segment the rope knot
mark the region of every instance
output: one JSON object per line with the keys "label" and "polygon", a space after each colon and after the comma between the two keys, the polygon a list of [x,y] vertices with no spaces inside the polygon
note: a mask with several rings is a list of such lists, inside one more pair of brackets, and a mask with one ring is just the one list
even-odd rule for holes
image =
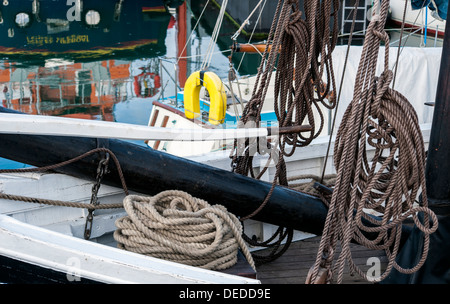
{"label": "rope knot", "polygon": [[378,38],[383,41],[389,41],[389,37],[386,31],[382,30],[381,31],[379,30],[374,27],[371,32]]}
{"label": "rope knot", "polygon": [[123,204],[128,215],[116,221],[117,230],[113,233],[119,248],[171,261],[212,270],[222,270],[233,266],[237,261],[237,255],[239,246],[254,269],[254,262],[241,236],[242,232],[242,226],[238,219],[221,205],[209,205],[206,201],[193,197],[187,193],[180,191],[173,190],[162,192],[152,197],[130,195],[125,198]]}
{"label": "rope knot", "polygon": [[391,70],[385,70],[379,77],[375,77],[373,84],[373,89],[371,105],[371,113],[370,113],[372,117],[382,119],[381,111],[381,103],[383,99],[388,100],[385,95],[393,78],[393,74]]}

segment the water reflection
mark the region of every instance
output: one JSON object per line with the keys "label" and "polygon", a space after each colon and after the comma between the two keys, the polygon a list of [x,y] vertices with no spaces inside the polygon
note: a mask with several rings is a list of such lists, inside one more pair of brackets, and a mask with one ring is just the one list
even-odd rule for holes
{"label": "water reflection", "polygon": [[[42,1],[16,1],[0,4],[1,16],[3,22],[0,29],[5,31],[0,47],[0,53],[3,58],[0,62],[0,95],[1,105],[8,108],[32,114],[63,116],[111,121],[115,121],[114,108],[116,104],[155,97],[161,88],[158,56],[166,54],[166,42],[167,30],[173,27],[175,21],[171,14],[167,11],[163,0],[121,1],[116,0],[98,1]],[[146,123],[144,120],[136,123]]]}
{"label": "water reflection", "polygon": [[113,108],[116,103],[125,101],[135,97],[146,98],[155,96],[160,87],[158,64],[157,58],[138,63],[128,60],[113,59],[89,62],[69,62],[65,60],[57,59],[47,60],[44,66],[18,67],[8,61],[4,61],[0,66],[1,71],[0,78],[0,98],[2,106],[19,111],[34,114],[58,116],[115,121],[113,114]]}

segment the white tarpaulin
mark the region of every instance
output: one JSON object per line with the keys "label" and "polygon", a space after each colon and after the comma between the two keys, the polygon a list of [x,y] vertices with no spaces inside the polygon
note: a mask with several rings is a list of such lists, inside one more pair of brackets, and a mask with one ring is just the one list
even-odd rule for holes
{"label": "white tarpaulin", "polygon": [[[406,97],[416,110],[420,124],[431,123],[433,114],[434,108],[425,104],[425,102],[434,102],[435,100],[442,51],[442,47],[431,47],[427,48],[411,47],[404,47],[401,51],[395,83],[394,89]],[[343,83],[335,130],[340,123],[340,119],[351,100],[353,96],[356,75],[362,51],[362,46],[351,46]],[[347,50],[347,46],[337,46],[333,53],[333,61],[337,90],[339,89],[343,69]],[[383,70],[384,64],[384,57],[385,47],[380,47],[378,59],[376,76],[379,76]],[[389,68],[393,71],[397,57],[398,47],[390,47],[389,52]]]}

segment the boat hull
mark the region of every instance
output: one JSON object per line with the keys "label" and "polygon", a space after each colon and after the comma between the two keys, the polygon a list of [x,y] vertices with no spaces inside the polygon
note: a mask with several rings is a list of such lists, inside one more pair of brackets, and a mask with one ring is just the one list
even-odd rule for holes
{"label": "boat hull", "polygon": [[[258,180],[228,171],[178,157],[143,146],[121,140],[55,136],[15,135],[1,134],[0,139],[0,157],[39,167],[56,164],[78,156],[99,147],[103,147],[112,151],[119,161],[126,182],[129,189],[143,194],[154,195],[162,191],[175,189],[185,191],[210,203],[223,205],[231,212],[240,217],[247,216],[258,208],[265,199],[271,188],[271,183]],[[253,219],[298,230],[320,235],[322,231],[328,209],[319,198],[280,186],[276,186],[267,204]],[[93,155],[72,164],[56,169],[56,172],[67,174],[86,179],[95,180],[98,163],[100,155]],[[120,187],[121,183],[118,170],[111,161],[109,174],[104,176],[103,182],[108,185]],[[0,107],[0,112],[17,112]]]}

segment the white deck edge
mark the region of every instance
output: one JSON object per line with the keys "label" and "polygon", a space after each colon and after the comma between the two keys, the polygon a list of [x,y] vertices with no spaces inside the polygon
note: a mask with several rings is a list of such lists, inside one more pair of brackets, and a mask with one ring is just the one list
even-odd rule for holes
{"label": "white deck edge", "polygon": [[5,215],[0,215],[0,254],[4,256],[50,269],[67,273],[68,280],[80,277],[106,283],[112,283],[181,284],[202,283],[225,284],[260,284],[259,280],[252,279],[199,268],[150,257],[120,249],[69,236],[42,228],[27,224]]}

